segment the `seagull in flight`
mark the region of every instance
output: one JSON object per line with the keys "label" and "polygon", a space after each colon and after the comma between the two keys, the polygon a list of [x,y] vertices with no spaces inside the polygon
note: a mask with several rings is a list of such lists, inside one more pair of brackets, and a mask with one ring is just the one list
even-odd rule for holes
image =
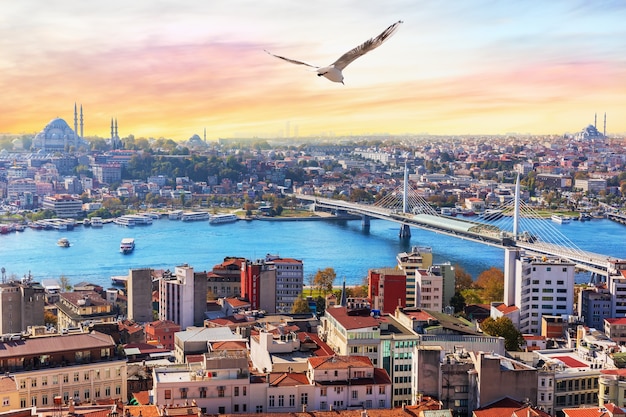
{"label": "seagull in flight", "polygon": [[344,78],[341,70],[358,58],[378,47],[396,32],[400,25],[403,21],[400,20],[391,25],[380,34],[374,38],[368,40],[344,54],[331,65],[324,67],[320,67],[296,60],[273,54],[265,49],[268,54],[291,63],[315,68],[318,76],[322,76],[334,82],[343,83]]}

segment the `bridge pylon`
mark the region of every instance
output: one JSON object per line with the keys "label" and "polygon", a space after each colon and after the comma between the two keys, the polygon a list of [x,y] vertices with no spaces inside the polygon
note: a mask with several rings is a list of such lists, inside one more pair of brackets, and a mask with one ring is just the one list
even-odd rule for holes
{"label": "bridge pylon", "polygon": [[401,238],[410,238],[411,236],[410,226],[407,224],[402,224],[400,229],[399,236]]}
{"label": "bridge pylon", "polygon": [[366,215],[362,215],[361,218],[361,226],[364,228],[369,228],[370,226],[370,217]]}

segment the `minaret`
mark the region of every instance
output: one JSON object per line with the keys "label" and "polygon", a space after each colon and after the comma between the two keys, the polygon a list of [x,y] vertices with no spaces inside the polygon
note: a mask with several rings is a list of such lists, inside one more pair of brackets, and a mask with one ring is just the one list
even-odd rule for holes
{"label": "minaret", "polygon": [[83,113],[83,108],[81,103],[80,110],[80,138],[83,139],[84,137],[84,132]]}
{"label": "minaret", "polygon": [[118,133],[118,129],[117,118],[115,118],[115,139],[117,140],[119,137]]}
{"label": "minaret", "polygon": [[594,126],[597,130],[597,113],[595,113],[594,116]]}
{"label": "minaret", "polygon": [[75,101],[74,110],[74,130],[75,134],[78,134],[78,122],[77,109],[77,105]]}
{"label": "minaret", "polygon": [[114,120],[112,117],[111,122],[111,141],[113,144],[114,138]]}
{"label": "minaret", "polygon": [[204,128],[204,141],[205,145],[207,143],[206,136],[206,128]]}
{"label": "minaret", "polygon": [[603,135],[606,139],[606,111],[604,114],[604,124]]}

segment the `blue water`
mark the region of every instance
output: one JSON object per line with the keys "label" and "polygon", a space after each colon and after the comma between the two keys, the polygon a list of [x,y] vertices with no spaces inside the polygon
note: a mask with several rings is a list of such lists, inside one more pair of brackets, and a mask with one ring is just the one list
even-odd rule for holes
{"label": "blue water", "polygon": [[[36,281],[64,276],[73,284],[83,281],[93,282],[106,288],[111,286],[110,276],[125,275],[134,268],[173,269],[176,265],[188,264],[198,271],[209,270],[228,256],[244,257],[253,260],[262,258],[268,253],[303,260],[305,279],[320,269],[331,267],[337,272],[337,284],[345,278],[348,285],[361,284],[370,268],[391,267],[396,265],[396,255],[415,246],[432,246],[435,262],[447,262],[460,265],[475,278],[483,271],[492,267],[503,268],[503,250],[489,246],[413,228],[410,240],[398,239],[399,224],[373,219],[369,231],[363,231],[360,221],[300,221],[294,222],[246,221],[212,226],[207,222],[189,222],[173,221],[163,218],[148,226],[130,228],[109,224],[97,229],[78,226],[73,231],[37,230],[30,229],[0,236],[0,267],[6,268],[6,277],[20,278],[30,272]],[[586,222],[576,222],[555,226],[580,248],[620,259],[626,259],[626,226],[603,219]],[[119,254],[120,239],[132,236],[136,241],[136,250],[130,255]],[[68,248],[57,247],[56,242],[61,237],[67,237],[72,245]]]}

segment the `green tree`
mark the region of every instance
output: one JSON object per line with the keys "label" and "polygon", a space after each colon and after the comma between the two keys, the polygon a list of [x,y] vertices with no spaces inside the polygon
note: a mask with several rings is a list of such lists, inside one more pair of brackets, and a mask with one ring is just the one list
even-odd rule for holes
{"label": "green tree", "polygon": [[314,277],[314,284],[317,289],[325,294],[332,291],[333,287],[334,280],[336,279],[336,273],[333,268],[329,267],[321,270],[318,270]]}
{"label": "green tree", "polygon": [[306,313],[310,312],[310,309],[308,303],[304,298],[298,297],[295,301],[292,308],[291,312],[295,314],[300,313]]}
{"label": "green tree", "polygon": [[454,309],[455,313],[459,313],[463,311],[466,305],[465,299],[461,293],[457,291],[454,295],[450,300],[450,305],[455,308]]}
{"label": "green tree", "polygon": [[505,340],[505,349],[509,351],[518,351],[523,342],[523,338],[521,333],[514,325],[510,318],[503,316],[494,320],[493,318],[489,317],[482,322],[480,326],[484,333],[492,336],[503,337]]}

